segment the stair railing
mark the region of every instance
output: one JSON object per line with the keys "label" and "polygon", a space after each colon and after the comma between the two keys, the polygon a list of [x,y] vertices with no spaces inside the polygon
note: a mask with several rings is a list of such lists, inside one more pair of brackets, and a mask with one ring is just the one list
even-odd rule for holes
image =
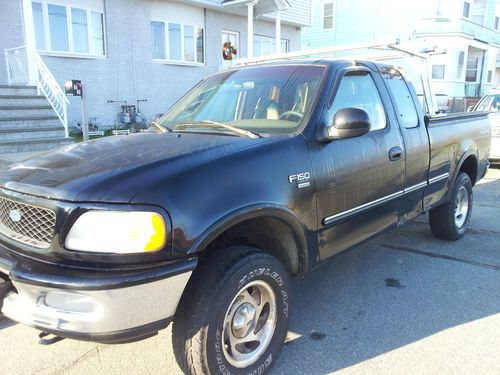
{"label": "stair railing", "polygon": [[67,107],[69,100],[40,56],[36,51],[28,52],[26,46],[16,47],[18,48],[5,49],[5,56],[7,68],[9,84],[30,84],[30,68],[32,75],[35,79],[38,92],[44,95],[56,113],[65,130],[65,137],[69,137],[68,126]]}

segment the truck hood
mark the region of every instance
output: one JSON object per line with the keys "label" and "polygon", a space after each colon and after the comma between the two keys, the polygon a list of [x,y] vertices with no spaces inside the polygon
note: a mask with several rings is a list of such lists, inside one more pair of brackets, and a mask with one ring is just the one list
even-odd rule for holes
{"label": "truck hood", "polygon": [[232,152],[266,141],[265,138],[254,139],[222,135],[191,133],[144,133],[132,135],[109,137],[67,146],[12,165],[0,172],[0,187],[19,192],[51,199],[86,202],[106,202],[127,203],[160,174],[163,180],[178,173],[184,172],[195,166]]}

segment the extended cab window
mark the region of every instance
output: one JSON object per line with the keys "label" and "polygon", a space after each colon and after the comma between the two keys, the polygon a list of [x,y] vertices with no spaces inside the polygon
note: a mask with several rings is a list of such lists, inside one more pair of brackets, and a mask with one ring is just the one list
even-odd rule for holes
{"label": "extended cab window", "polygon": [[395,109],[399,119],[400,124],[406,128],[413,128],[418,126],[418,117],[413,98],[407,85],[400,72],[393,68],[382,68],[381,73],[389,89],[392,93],[395,101]]}
{"label": "extended cab window", "polygon": [[365,110],[369,115],[371,122],[371,131],[382,129],[386,127],[386,118],[384,108],[378,91],[371,75],[365,72],[354,72],[348,74],[343,77],[331,107],[330,114],[332,119],[339,109],[351,107],[359,108]]}

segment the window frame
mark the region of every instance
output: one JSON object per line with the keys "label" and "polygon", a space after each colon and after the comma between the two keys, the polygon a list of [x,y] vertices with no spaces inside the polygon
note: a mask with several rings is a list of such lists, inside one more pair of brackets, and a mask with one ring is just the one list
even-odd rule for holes
{"label": "window frame", "polygon": [[[104,0],[102,10],[86,5],[83,8],[80,3],[69,0],[63,3],[57,0],[52,1],[48,0],[31,0],[31,7],[30,11],[33,12],[33,3],[38,3],[42,5],[42,12],[44,49],[36,49],[42,55],[64,57],[70,57],[94,59],[107,58],[108,49],[107,48],[106,21]],[[51,37],[50,24],[48,10],[48,5],[60,6],[65,8],[66,12],[66,27],[68,42],[68,51],[54,50],[51,48],[53,43]],[[73,21],[72,8],[85,11],[87,19],[87,30],[88,52],[75,52],[73,32]],[[103,54],[94,54],[93,37],[93,27],[92,12],[98,13],[102,22],[103,38],[102,46]]]}
{"label": "window frame", "polygon": [[[321,3],[321,9],[320,7],[321,15],[321,28],[326,31],[333,30],[335,27],[335,22],[334,24],[335,16],[335,8],[334,6],[335,0],[322,0]],[[325,27],[325,9],[326,5],[331,5],[332,7],[332,12],[331,16],[329,16],[332,20],[332,26],[328,28]]]}
{"label": "window frame", "polygon": [[[434,80],[445,80],[446,78],[446,64],[432,64],[431,69],[431,78]],[[434,77],[434,67],[442,67],[443,69],[442,73],[442,77]]]}
{"label": "window frame", "polygon": [[[253,42],[255,43],[256,40],[260,38],[261,51],[262,51],[262,47],[264,40],[269,41],[270,45],[270,54],[266,54],[266,55],[261,54],[258,56],[254,53],[254,57],[259,57],[269,56],[274,54],[273,47],[273,42],[274,42],[276,46],[276,39],[275,37],[258,34],[254,34]],[[285,42],[286,46],[286,50],[285,53],[289,52],[290,48],[290,40],[288,39],[281,38],[280,45],[280,53],[284,53],[282,52],[281,51],[281,43]],[[255,49],[254,47],[254,51],[255,53]]]}
{"label": "window frame", "polygon": [[332,124],[335,114],[331,113],[331,110],[339,89],[342,81],[346,76],[353,75],[365,75],[370,76],[381,102],[384,113],[385,121],[385,126],[381,128],[369,131],[368,134],[376,134],[389,132],[391,128],[391,123],[389,120],[387,108],[388,103],[387,103],[381,90],[380,82],[378,82],[375,75],[372,71],[365,67],[361,67],[357,68],[345,68],[339,71],[336,76],[328,99],[326,109],[328,121]]}
{"label": "window frame", "polygon": [[[150,20],[150,32],[151,58],[153,62],[172,65],[193,66],[206,66],[206,55],[207,51],[206,40],[206,30],[204,26],[179,22],[173,20],[152,18]],[[154,58],[152,53],[153,49],[153,39],[151,31],[152,22],[164,23],[164,36],[165,58],[162,59]],[[170,59],[170,55],[169,24],[180,25],[180,46],[181,48],[180,52],[181,60]],[[185,36],[184,31],[186,26],[193,28],[194,61],[189,61],[185,60]],[[202,30],[203,38],[203,62],[198,62],[197,38],[199,30]]]}
{"label": "window frame", "polygon": [[[470,1],[463,1],[462,13],[462,17],[466,19],[470,19],[471,9],[471,5],[472,5]],[[467,15],[465,15],[465,13],[466,5],[467,3]]]}
{"label": "window frame", "polygon": [[[464,73],[465,61],[465,55],[466,55],[465,51],[458,51],[457,60],[457,64],[456,79],[461,80]],[[462,55],[462,64],[460,64],[460,58]]]}

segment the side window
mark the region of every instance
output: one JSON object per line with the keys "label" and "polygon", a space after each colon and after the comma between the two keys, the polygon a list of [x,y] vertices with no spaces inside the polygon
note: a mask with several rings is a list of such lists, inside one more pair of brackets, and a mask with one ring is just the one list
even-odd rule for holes
{"label": "side window", "polygon": [[339,109],[350,107],[360,108],[367,112],[371,121],[371,131],[382,129],[386,127],[386,117],[383,105],[377,89],[372,77],[366,72],[361,73],[357,72],[353,74],[348,74],[343,77],[338,90],[336,94],[330,110],[330,114],[332,118]]}
{"label": "side window", "polygon": [[414,128],[418,126],[418,117],[414,102],[407,85],[400,72],[393,68],[382,68],[381,73],[390,91],[391,91],[396,102],[395,107],[401,125],[407,128]]}

